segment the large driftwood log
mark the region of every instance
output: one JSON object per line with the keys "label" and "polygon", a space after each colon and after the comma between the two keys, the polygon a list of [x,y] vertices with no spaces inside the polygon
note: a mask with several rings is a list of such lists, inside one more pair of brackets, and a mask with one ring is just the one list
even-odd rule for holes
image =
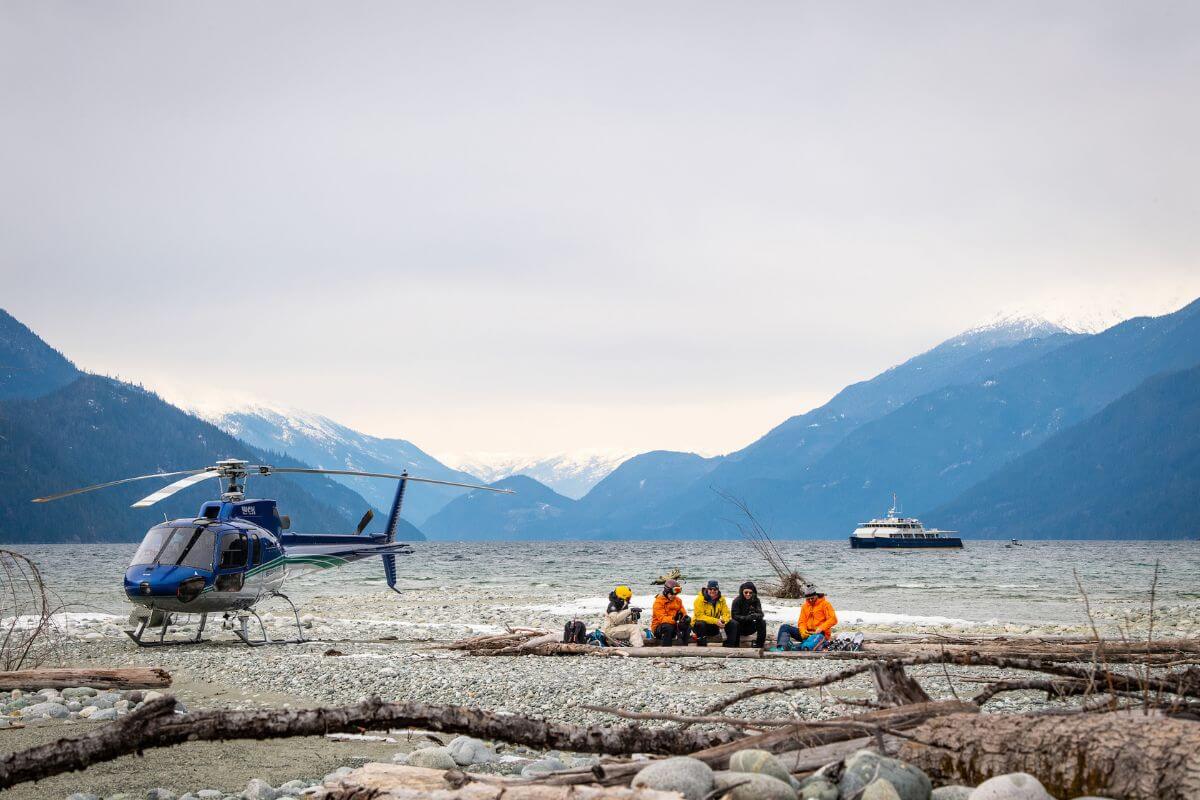
{"label": "large driftwood log", "polygon": [[743,737],[733,730],[693,731],[674,728],[650,728],[632,724],[605,726],[581,726],[463,707],[412,703],[385,703],[376,698],[348,707],[294,710],[210,711],[175,716],[173,698],[163,697],[146,704],[141,710],[95,731],[12,753],[0,759],[0,788],[85,768],[89,765],[152,748],[167,747],[193,740],[266,739],[397,728],[412,728],[495,739],[539,748],[622,755],[638,752],[674,755],[686,754]]}
{"label": "large driftwood log", "polygon": [[134,667],[110,669],[42,668],[26,670],[0,672],[0,690],[84,687],[111,689],[153,689],[169,687],[172,679],[168,672],[160,668]]}
{"label": "large driftwood log", "polygon": [[433,797],[443,800],[681,800],[678,793],[621,787],[561,786],[505,780],[472,781],[456,785],[450,782],[454,774],[439,770],[390,764],[371,763],[325,785],[317,796],[321,800],[408,800]]}
{"label": "large driftwood log", "polygon": [[1119,797],[1128,800],[1194,800],[1200,796],[1200,723],[1140,715],[1102,714],[1043,715],[977,714],[949,716],[931,719],[910,732],[913,740],[902,743],[899,756],[929,773],[935,780],[973,785],[995,775],[1019,771],[1034,774],[1054,797],[1093,795]]}

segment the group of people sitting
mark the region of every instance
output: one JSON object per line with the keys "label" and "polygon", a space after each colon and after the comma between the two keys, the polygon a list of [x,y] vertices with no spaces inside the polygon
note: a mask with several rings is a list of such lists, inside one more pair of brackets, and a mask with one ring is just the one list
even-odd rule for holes
{"label": "group of people sitting", "polygon": [[[661,646],[703,645],[722,639],[724,647],[738,647],[743,637],[754,636],[754,647],[761,649],[766,646],[767,624],[755,583],[748,581],[740,585],[737,596],[730,605],[722,594],[717,580],[709,580],[695,599],[690,617],[681,598],[682,587],[677,580],[669,579],[664,583],[662,592],[655,598],[649,628],[644,628],[640,618],[642,609],[631,606],[632,591],[627,585],[618,586],[610,593],[608,606],[600,631],[607,639],[641,648],[649,635]],[[782,624],[777,633],[775,650],[799,649],[802,644],[807,649],[818,649],[822,641],[830,641],[837,618],[831,603],[810,584],[804,587],[804,602],[800,610],[797,625]]]}

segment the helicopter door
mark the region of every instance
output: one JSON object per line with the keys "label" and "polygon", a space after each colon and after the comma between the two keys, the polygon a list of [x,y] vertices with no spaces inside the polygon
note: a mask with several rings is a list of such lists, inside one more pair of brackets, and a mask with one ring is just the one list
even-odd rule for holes
{"label": "helicopter door", "polygon": [[249,554],[249,540],[244,532],[232,532],[224,534],[221,540],[218,559],[218,574],[215,585],[216,591],[225,591],[236,592],[242,590]]}

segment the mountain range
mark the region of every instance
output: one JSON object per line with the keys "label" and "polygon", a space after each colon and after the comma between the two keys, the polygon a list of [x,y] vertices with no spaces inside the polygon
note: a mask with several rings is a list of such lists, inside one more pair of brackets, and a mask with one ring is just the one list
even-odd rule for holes
{"label": "mountain range", "polygon": [[[1104,425],[1107,417],[1098,416],[1105,408],[1160,375],[1186,370],[1200,363],[1200,300],[1163,317],[1132,319],[1093,335],[1074,333],[1055,325],[1012,319],[966,332],[867,381],[847,387],[824,406],[786,421],[744,449],[715,460],[680,454],[626,462],[576,503],[565,505],[555,524],[558,534],[596,538],[701,538],[730,536],[728,504],[712,490],[719,489],[744,499],[777,535],[787,537],[844,537],[861,519],[881,514],[897,491],[909,513],[932,512],[927,522],[945,527],[939,506],[962,521],[963,508],[952,501],[1034,450],[1064,474],[1042,477],[1049,485],[1072,479],[1070,461],[1053,454],[1071,440],[1056,437],[1078,424]],[[431,536],[469,538],[487,536],[497,526],[485,516],[464,516],[461,497],[427,522]],[[1132,493],[1126,501],[1129,513],[1160,535],[1187,535],[1196,531],[1185,519],[1142,506]],[[1022,535],[1034,518],[1009,512],[994,525],[963,525],[963,535]],[[991,509],[1020,506],[1020,498],[1002,496],[994,486],[989,506],[980,506],[974,519],[992,519]],[[1200,449],[1200,430],[1177,424],[1180,454]],[[1137,531],[1102,528],[1073,516],[1080,524],[1070,535],[1128,535]],[[546,536],[544,522],[521,531],[509,526],[504,535]],[[520,495],[498,499],[499,508],[519,507]],[[1181,410],[1164,408],[1168,420],[1179,417]]]}
{"label": "mountain range", "polygon": [[[129,505],[166,481],[139,482],[43,504],[29,502],[35,497],[129,476],[206,466],[226,457],[301,468],[307,464],[250,445],[173,406],[143,388],[105,377],[84,373],[7,313],[0,309],[0,364],[12,371],[0,374],[0,541],[135,541],[165,514],[172,518],[193,516],[202,502],[213,497],[216,485],[201,484],[185,490],[148,509],[132,509]],[[250,492],[258,488],[279,500],[281,510],[292,518],[295,531],[351,531],[370,504],[350,489],[321,476],[288,477],[272,476],[264,486],[251,477]],[[399,536],[409,539],[424,538],[416,528],[405,522]],[[370,529],[381,529],[385,516],[378,512]]]}
{"label": "mountain range", "polygon": [[[91,504],[72,497],[53,512],[34,512],[21,498],[153,469],[201,464],[229,455],[282,463],[413,474],[468,483],[487,481],[518,492],[509,496],[424,485],[406,495],[406,515],[433,539],[497,538],[690,539],[737,535],[727,520],[731,509],[714,489],[740,497],[781,538],[845,537],[861,519],[881,514],[896,491],[908,512],[970,536],[1175,536],[1196,534],[1195,494],[1200,435],[1195,401],[1200,388],[1200,300],[1172,314],[1128,320],[1096,333],[1084,333],[1036,318],[1009,315],[959,335],[870,379],[850,385],[820,407],[787,419],[741,450],[717,458],[665,450],[634,455],[597,451],[544,458],[486,455],[452,457],[450,467],[409,441],[366,435],[317,414],[265,404],[194,417],[136,386],[85,374],[15,319],[0,311],[0,477],[0,538],[11,540],[101,540],[145,527],[146,519],[125,508],[137,489]],[[364,508],[390,506],[391,484],[360,479],[295,481],[274,477],[273,494],[312,529],[351,528]],[[206,493],[198,488],[171,500],[190,508]]]}

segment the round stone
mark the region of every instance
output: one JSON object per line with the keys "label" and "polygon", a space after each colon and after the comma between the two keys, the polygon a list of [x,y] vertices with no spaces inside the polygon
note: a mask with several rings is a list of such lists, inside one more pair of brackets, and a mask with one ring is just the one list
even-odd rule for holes
{"label": "round stone", "polygon": [[243,800],[276,800],[278,793],[270,784],[261,779],[256,778],[249,781],[246,788],[240,795]]}
{"label": "round stone", "polygon": [[68,717],[70,712],[66,706],[55,702],[41,702],[22,709],[22,715],[35,718],[40,717],[54,719],[63,719]]}
{"label": "round stone", "polygon": [[797,794],[790,784],[765,774],[745,772],[724,771],[714,773],[714,781],[716,789],[725,789],[732,787],[724,796],[730,800],[797,800]]}
{"label": "round stone", "polygon": [[839,800],[839,792],[837,786],[822,776],[817,775],[802,781],[798,790],[801,800]]}
{"label": "round stone", "polygon": [[146,795],[146,800],[176,800],[176,796],[172,791],[160,787],[149,790]]}
{"label": "round stone", "polygon": [[1019,772],[997,776],[987,780],[974,789],[969,796],[969,800],[1054,800],[1034,776]]}
{"label": "round stone", "polygon": [[118,710],[114,708],[104,708],[98,710],[91,714],[88,718],[93,721],[110,721],[116,719],[118,715]]}
{"label": "round stone", "polygon": [[934,789],[931,796],[932,800],[967,800],[974,788],[960,785],[949,785]]}
{"label": "round stone", "polygon": [[679,792],[688,800],[702,800],[712,790],[715,781],[713,772],[709,766],[703,762],[689,757],[675,757],[654,762],[637,773],[631,784],[633,788],[646,788],[655,790]]}
{"label": "round stone", "polygon": [[889,781],[880,779],[872,782],[866,787],[861,795],[861,800],[900,800],[900,797],[893,786]]}
{"label": "round stone", "polygon": [[415,751],[409,755],[408,764],[413,766],[445,770],[454,769],[458,766],[448,747],[436,746]]}
{"label": "round stone", "polygon": [[731,758],[729,764],[729,770],[734,772],[745,773],[764,774],[790,784],[790,775],[777,758],[768,751],[759,749],[747,749],[736,752]]}
{"label": "round stone", "polygon": [[493,749],[484,742],[476,738],[465,736],[459,736],[450,742],[448,746],[452,756],[457,764],[464,765],[487,763],[498,760],[498,756]]}
{"label": "round stone", "polygon": [[902,761],[884,756],[875,751],[863,749],[856,752],[846,759],[839,782],[839,790],[842,797],[857,796],[874,780],[884,780],[888,782],[901,800],[929,800],[932,792],[932,782],[922,771]]}

